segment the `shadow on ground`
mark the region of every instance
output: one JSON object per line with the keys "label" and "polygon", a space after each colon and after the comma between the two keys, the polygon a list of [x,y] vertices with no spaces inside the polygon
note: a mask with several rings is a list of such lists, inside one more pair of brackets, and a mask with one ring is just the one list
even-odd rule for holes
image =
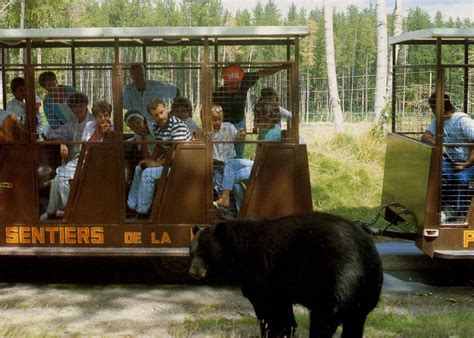
{"label": "shadow on ground", "polygon": [[188,257],[164,261],[163,259],[154,257],[79,257],[0,257],[1,272],[0,277],[0,282],[9,283],[42,283],[81,284],[85,283],[104,284],[139,284],[162,283],[195,283],[194,279],[188,276],[189,261]]}

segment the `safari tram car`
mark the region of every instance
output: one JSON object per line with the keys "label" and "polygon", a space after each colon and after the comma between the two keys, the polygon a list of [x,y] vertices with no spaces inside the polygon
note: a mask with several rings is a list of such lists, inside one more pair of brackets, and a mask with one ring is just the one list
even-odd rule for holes
{"label": "safari tram car", "polygon": [[[0,254],[10,256],[159,256],[166,265],[166,257],[188,257],[193,225],[211,224],[223,217],[242,219],[268,218],[312,211],[312,203],[306,145],[299,143],[299,41],[309,34],[307,27],[144,27],[129,28],[4,29],[0,31],[1,83],[2,100],[0,142]],[[225,162],[231,158],[242,171],[226,176]],[[437,151],[421,144],[421,151],[432,154],[435,164]],[[468,227],[464,224],[452,229],[461,232]],[[219,186],[219,179],[228,183]]]}
{"label": "safari tram car", "polygon": [[474,29],[428,29],[409,32],[391,38],[393,67],[391,113],[391,131],[387,137],[386,159],[385,163],[382,202],[385,207],[385,219],[392,223],[402,220],[416,223],[416,244],[426,255],[446,259],[474,259],[474,164],[474,124],[472,117],[474,110],[473,76],[474,72]]}

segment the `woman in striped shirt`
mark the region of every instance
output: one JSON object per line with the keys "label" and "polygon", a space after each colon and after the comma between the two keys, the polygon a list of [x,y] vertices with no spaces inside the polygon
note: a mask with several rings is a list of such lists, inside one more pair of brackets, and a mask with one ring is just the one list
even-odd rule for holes
{"label": "woman in striped shirt", "polygon": [[[127,204],[129,208],[137,212],[137,218],[148,218],[148,214],[152,203],[155,187],[155,180],[161,177],[163,167],[170,145],[163,143],[156,146],[151,156],[140,161],[136,167],[132,184],[128,197]],[[187,126],[179,119],[173,116],[170,116],[165,103],[161,98],[153,98],[148,102],[147,109],[154,121],[152,125],[152,135],[155,140],[164,141],[182,141],[191,140],[192,136]]]}

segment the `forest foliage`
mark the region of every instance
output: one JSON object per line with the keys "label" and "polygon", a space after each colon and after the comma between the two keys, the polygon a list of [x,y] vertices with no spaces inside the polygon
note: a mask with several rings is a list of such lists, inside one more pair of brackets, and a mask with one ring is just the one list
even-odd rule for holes
{"label": "forest foliage", "polygon": [[[314,77],[326,76],[325,62],[324,25],[322,8],[318,7],[308,11],[293,4],[283,16],[282,11],[272,0],[257,2],[252,10],[240,10],[233,14],[225,10],[220,0],[108,0],[27,0],[25,4],[25,28],[90,27],[135,27],[158,26],[243,26],[266,25],[308,25],[312,35],[302,41],[301,56],[302,73],[308,73]],[[336,68],[339,74],[343,73],[362,74],[368,71],[370,75],[375,72],[376,54],[376,28],[375,5],[362,9],[352,5],[341,11],[335,11],[334,16],[334,33],[336,56]],[[439,12],[432,18],[427,12],[417,7],[410,9],[404,20],[404,31],[430,28],[434,27],[469,28],[474,27],[474,23],[468,19],[447,17]],[[2,28],[20,28],[21,0],[12,0],[0,17]],[[419,59],[416,63],[425,63],[423,59],[433,57],[428,53],[410,53],[410,57]],[[248,61],[248,51],[242,51],[236,58]],[[393,17],[389,13],[389,37],[393,32]],[[2,8],[9,2],[4,0]],[[266,52],[272,52],[270,47]]]}
{"label": "forest foliage", "polygon": [[[19,28],[22,17],[21,12],[22,1],[25,7],[24,28],[91,27],[204,26],[304,25],[308,27],[311,34],[301,41],[300,52],[302,87],[307,89],[306,99],[302,96],[302,112],[328,110],[325,101],[327,84],[326,77],[324,19],[322,6],[307,10],[292,4],[287,12],[283,13],[273,0],[257,1],[251,10],[242,10],[232,13],[225,9],[220,0],[48,0],[0,0],[0,25],[4,28]],[[373,99],[371,93],[375,84],[375,75],[377,54],[376,37],[376,11],[374,1],[368,7],[361,9],[353,5],[347,7],[342,11],[335,11],[333,17],[336,67],[344,112],[370,112],[373,108]],[[447,17],[439,11],[432,17],[422,9],[417,7],[409,9],[403,23],[403,30],[407,31],[437,27],[462,28],[473,28],[474,23],[468,19]],[[267,46],[256,49],[241,47],[229,48],[221,60],[228,61],[245,62],[251,59],[271,60],[275,55],[284,60],[285,48],[276,46]],[[420,64],[433,63],[434,54],[432,49],[422,46],[413,46],[400,61]],[[192,59],[197,52],[192,50],[179,51],[163,50],[160,56],[164,60],[174,60],[185,61]],[[49,62],[67,62],[68,53],[61,50],[45,51],[41,57]],[[77,58],[92,61],[109,57],[113,51],[104,53],[91,50],[83,50],[78,52]],[[137,61],[141,56],[135,50],[124,54],[124,61]],[[461,57],[461,50],[443,54],[445,61]],[[388,36],[393,35],[393,15],[388,13]],[[19,56],[14,53],[9,61]]]}

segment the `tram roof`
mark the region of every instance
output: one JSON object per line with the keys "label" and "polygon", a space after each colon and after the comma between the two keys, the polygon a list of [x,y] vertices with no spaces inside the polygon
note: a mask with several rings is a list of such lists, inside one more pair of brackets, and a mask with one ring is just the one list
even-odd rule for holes
{"label": "tram roof", "polygon": [[296,39],[309,35],[309,29],[304,26],[242,26],[238,27],[208,26],[206,27],[113,27],[91,28],[56,28],[34,29],[6,29],[0,30],[0,43],[5,46],[21,48],[25,46],[28,39],[30,39],[33,47],[104,46],[113,46],[117,39],[120,46],[126,46],[161,45],[165,46],[176,45],[203,45],[207,38],[210,45],[236,45],[271,44],[292,45]]}
{"label": "tram roof", "polygon": [[466,42],[470,44],[474,43],[474,29],[470,28],[434,28],[432,29],[427,29],[414,31],[403,33],[397,36],[394,36],[389,39],[389,44],[435,44],[438,38],[442,39],[443,43],[454,44],[462,44]]}

